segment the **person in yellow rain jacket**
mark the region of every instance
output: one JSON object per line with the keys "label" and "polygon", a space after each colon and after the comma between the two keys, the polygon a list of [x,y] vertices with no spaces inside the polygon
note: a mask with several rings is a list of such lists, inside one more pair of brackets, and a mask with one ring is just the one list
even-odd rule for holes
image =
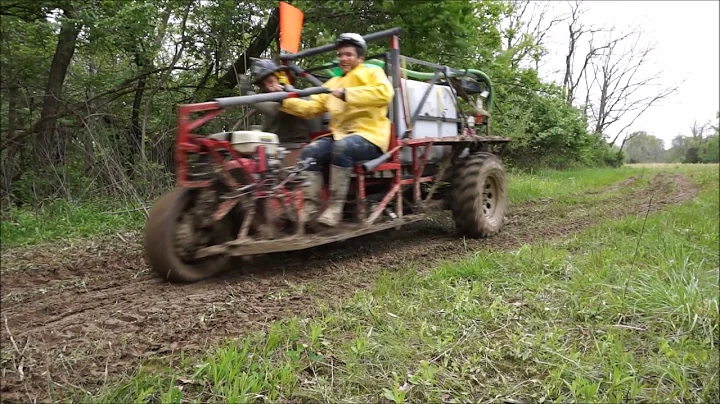
{"label": "person in yellow rain jacket", "polygon": [[[306,222],[313,222],[318,212],[323,186],[323,168],[330,163],[330,200],[326,209],[316,222],[333,228],[341,221],[353,167],[357,161],[373,159],[388,151],[391,133],[391,126],[387,114],[394,95],[394,89],[383,69],[363,64],[367,46],[365,40],[358,34],[346,33],[339,36],[336,41],[337,55],[343,75],[332,78],[323,85],[333,93],[314,95],[307,100],[295,98],[282,100],[280,111],[308,119],[326,112],[330,113],[329,128],[332,134],[317,139],[303,149],[300,159],[313,158],[317,162],[306,170],[309,183],[304,192],[305,203],[303,212]],[[283,91],[282,85],[274,85],[268,91]]]}

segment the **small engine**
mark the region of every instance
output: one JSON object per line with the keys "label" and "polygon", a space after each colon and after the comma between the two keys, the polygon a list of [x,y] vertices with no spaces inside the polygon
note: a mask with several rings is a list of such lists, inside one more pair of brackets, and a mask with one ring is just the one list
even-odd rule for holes
{"label": "small engine", "polygon": [[246,158],[253,158],[257,156],[257,150],[258,146],[264,146],[266,155],[266,163],[269,169],[277,169],[281,168],[283,159],[287,152],[285,148],[279,146],[279,138],[276,133],[265,132],[258,129],[253,130],[226,132],[217,133],[209,136],[211,138],[217,140],[230,142],[234,150]]}
{"label": "small engine", "polygon": [[258,146],[265,146],[266,155],[276,158],[279,150],[279,139],[277,135],[273,133],[256,130],[250,130],[248,131],[238,131],[217,133],[209,136],[212,139],[230,142],[235,150],[245,157],[250,157],[256,153]]}

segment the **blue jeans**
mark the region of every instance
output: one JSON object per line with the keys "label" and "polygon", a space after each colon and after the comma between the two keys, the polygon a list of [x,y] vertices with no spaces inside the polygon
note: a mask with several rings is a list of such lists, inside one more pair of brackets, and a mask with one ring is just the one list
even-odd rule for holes
{"label": "blue jeans", "polygon": [[352,135],[336,141],[330,136],[321,138],[307,145],[303,150],[301,154],[301,159],[314,158],[316,163],[307,169],[309,171],[321,171],[330,163],[336,166],[347,168],[353,167],[357,161],[371,160],[382,155],[381,149],[361,136],[357,135]]}

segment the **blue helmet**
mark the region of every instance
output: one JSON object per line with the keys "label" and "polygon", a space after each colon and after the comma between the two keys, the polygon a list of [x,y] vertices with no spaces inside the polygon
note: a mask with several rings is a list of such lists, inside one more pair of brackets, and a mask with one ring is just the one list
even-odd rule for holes
{"label": "blue helmet", "polygon": [[284,65],[279,66],[272,61],[267,59],[258,59],[253,62],[250,69],[251,77],[254,84],[258,85],[266,78],[272,74],[281,71],[288,71],[289,69]]}

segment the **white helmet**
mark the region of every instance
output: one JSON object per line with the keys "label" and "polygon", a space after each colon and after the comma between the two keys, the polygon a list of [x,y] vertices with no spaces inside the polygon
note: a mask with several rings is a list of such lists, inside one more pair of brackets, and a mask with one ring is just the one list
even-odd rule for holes
{"label": "white helmet", "polygon": [[367,50],[367,46],[366,42],[361,35],[354,33],[342,33],[337,39],[335,43],[337,48],[343,45],[350,45],[356,47],[358,56],[364,56]]}

